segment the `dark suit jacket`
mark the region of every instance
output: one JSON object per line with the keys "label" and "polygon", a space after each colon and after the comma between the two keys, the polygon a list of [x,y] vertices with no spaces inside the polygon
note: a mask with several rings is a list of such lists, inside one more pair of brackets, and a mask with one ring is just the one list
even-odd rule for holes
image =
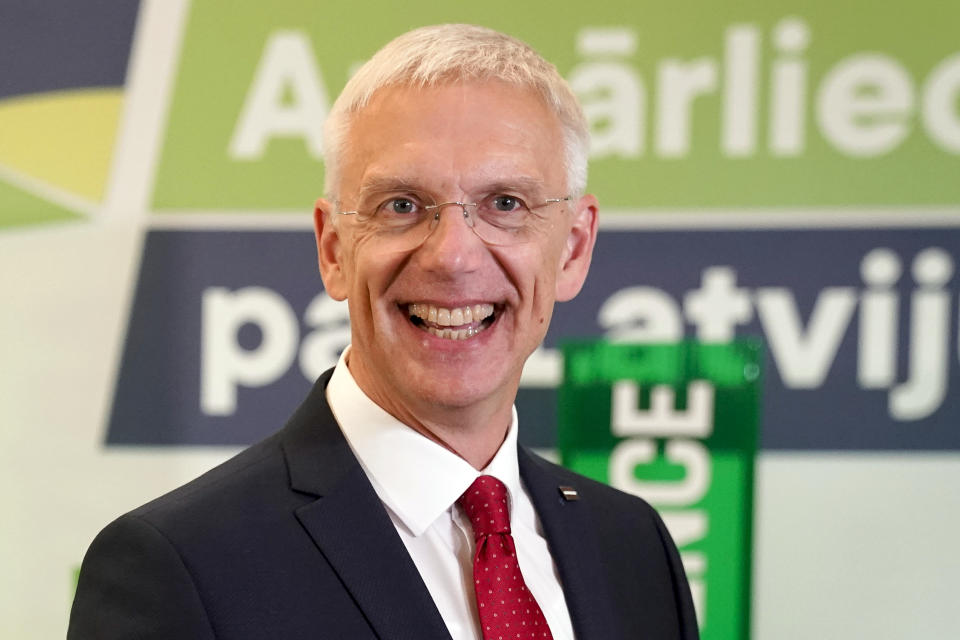
{"label": "dark suit jacket", "polygon": [[[95,538],[84,559],[70,619],[69,639],[159,638],[185,639],[451,639],[442,619],[383,506],[345,440],[327,404],[324,392],[329,372],[322,377],[284,429],[190,483],[114,521]],[[675,548],[657,514],[645,502],[574,474],[519,449],[520,473],[537,510],[559,573],[577,637],[582,640],[633,638],[694,640],[698,636],[689,589]],[[565,501],[557,489],[561,484],[577,488],[580,500]]]}

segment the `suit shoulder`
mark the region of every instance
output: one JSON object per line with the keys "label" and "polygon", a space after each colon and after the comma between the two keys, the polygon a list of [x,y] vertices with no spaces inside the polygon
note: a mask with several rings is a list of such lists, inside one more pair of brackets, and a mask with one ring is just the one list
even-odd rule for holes
{"label": "suit shoulder", "polygon": [[[341,468],[350,466],[342,451],[346,445],[325,400],[324,393],[329,371],[318,379],[310,393],[283,428],[191,481],[131,511],[128,515],[141,519],[155,528],[174,543],[205,543],[219,535],[242,531],[252,534],[269,531],[280,523],[286,523],[294,509],[315,498],[295,488],[290,455],[295,451],[303,467],[307,459],[311,470],[326,463],[329,468],[339,461]],[[338,471],[325,468],[323,472],[327,478]],[[327,457],[314,464],[326,451]]]}
{"label": "suit shoulder", "polygon": [[213,631],[196,585],[180,555],[161,532],[142,519],[127,514],[112,522],[95,538],[84,559],[71,612],[67,636],[69,640],[92,638],[127,637],[214,638]]}
{"label": "suit shoulder", "polygon": [[162,530],[165,522],[187,519],[192,514],[208,514],[204,520],[210,521],[210,516],[217,513],[228,513],[230,507],[244,502],[253,505],[261,494],[276,495],[277,489],[287,486],[287,474],[278,432],[264,440],[245,449],[236,455],[183,485],[140,506],[127,514],[144,520]]}

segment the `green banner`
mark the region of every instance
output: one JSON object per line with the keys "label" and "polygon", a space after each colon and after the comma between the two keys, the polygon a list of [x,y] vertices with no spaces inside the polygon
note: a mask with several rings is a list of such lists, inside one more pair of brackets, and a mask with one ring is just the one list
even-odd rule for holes
{"label": "green banner", "polygon": [[501,29],[528,41],[558,66],[581,98],[590,121],[592,139],[590,187],[608,208],[950,204],[960,203],[960,170],[960,46],[950,29],[929,29],[929,25],[960,24],[960,4],[915,0],[907,11],[861,0],[839,3],[817,0],[797,5],[750,0],[736,3],[570,2],[561,10],[553,3],[492,1],[467,5],[444,5],[418,0],[396,4],[362,0],[347,4],[283,0],[235,5],[216,0],[195,0],[191,4],[153,199],[156,210],[305,211],[322,191],[322,120],[353,70],[386,41],[415,26],[441,22],[473,22]]}
{"label": "green banner", "polygon": [[562,463],[569,468],[647,500],[659,510],[679,547],[694,597],[703,640],[748,639],[750,631],[750,601],[754,466],[758,429],[762,349],[758,341],[739,341],[727,344],[703,344],[688,342],[665,345],[640,345],[587,342],[564,344],[564,378],[559,391],[558,442]]}

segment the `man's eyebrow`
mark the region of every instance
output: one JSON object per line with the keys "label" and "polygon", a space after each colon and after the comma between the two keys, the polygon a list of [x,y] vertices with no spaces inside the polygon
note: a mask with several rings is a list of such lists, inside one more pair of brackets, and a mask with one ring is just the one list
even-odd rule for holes
{"label": "man's eyebrow", "polygon": [[499,180],[486,184],[481,190],[486,193],[494,193],[519,191],[525,193],[533,192],[538,194],[544,187],[544,183],[541,179],[525,176],[520,176],[516,177],[512,177],[508,180]]}
{"label": "man's eyebrow", "polygon": [[372,194],[395,192],[418,192],[422,191],[421,186],[409,180],[395,176],[375,176],[365,181],[361,186],[358,192],[358,196],[361,200]]}
{"label": "man's eyebrow", "polygon": [[[360,187],[358,191],[358,199],[362,201],[367,198],[378,194],[399,192],[420,193],[426,193],[430,191],[421,184],[411,179],[398,176],[370,176]],[[513,193],[517,192],[528,195],[538,195],[544,190],[544,181],[540,178],[520,175],[505,179],[499,178],[487,183],[482,183],[475,188],[475,193],[482,194]]]}

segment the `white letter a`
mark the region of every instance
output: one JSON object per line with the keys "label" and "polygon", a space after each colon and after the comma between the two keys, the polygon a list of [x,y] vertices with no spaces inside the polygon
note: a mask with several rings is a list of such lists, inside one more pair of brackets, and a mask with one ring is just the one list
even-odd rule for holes
{"label": "white letter a", "polygon": [[323,155],[322,125],[327,115],[329,104],[320,71],[315,62],[308,38],[303,33],[295,31],[280,31],[273,34],[267,43],[253,82],[248,93],[229,148],[230,157],[241,160],[255,160],[261,157],[269,140],[274,136],[304,137],[311,156],[318,159]]}

